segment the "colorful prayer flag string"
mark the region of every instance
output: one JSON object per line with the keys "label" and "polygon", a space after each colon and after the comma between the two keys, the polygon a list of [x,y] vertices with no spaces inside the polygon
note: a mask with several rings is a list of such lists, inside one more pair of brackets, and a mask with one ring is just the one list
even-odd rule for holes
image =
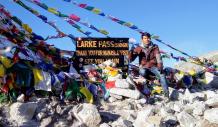
{"label": "colorful prayer flag string", "polygon": [[108,36],[109,32],[107,32],[107,31],[103,29],[99,29],[97,28],[93,25],[87,22],[83,21],[80,20],[82,19],[78,16],[74,14],[68,15],[62,13],[56,9],[48,7],[46,4],[42,3],[38,0],[37,1],[35,0],[26,0],[28,1],[35,4],[48,11],[61,18],[63,18],[69,23],[72,25],[75,25],[74,21],[75,22],[77,22],[83,25],[104,35]]}
{"label": "colorful prayer flag string", "polygon": [[[115,17],[110,15],[108,15],[103,12],[99,9],[92,6],[90,6],[86,4],[77,3],[76,1],[72,0],[64,0],[62,1],[69,2],[70,2],[79,7],[87,10],[92,12],[96,14],[107,18],[119,24],[130,28],[131,29],[132,29],[140,33],[144,33],[145,32],[141,29],[140,29],[135,25],[129,22],[126,22]],[[33,0],[35,1],[37,0]]]}
{"label": "colorful prayer flag string", "polygon": [[182,61],[187,62],[188,60],[186,58],[179,56],[176,57],[173,53],[170,53],[170,54],[166,52],[162,51],[159,52],[163,55],[160,56],[163,58],[172,58],[176,60],[177,61]]}
{"label": "colorful prayer flag string", "polygon": [[[42,15],[37,11],[33,9],[30,7],[29,7],[19,0],[15,0],[15,2],[24,8],[29,11],[33,14],[39,18],[44,22],[48,24],[54,28],[58,33],[58,35],[67,36],[69,35],[63,33],[63,32],[60,31],[60,29],[58,29],[54,22],[48,21],[48,18],[46,16]],[[74,27],[80,32],[86,35],[87,36],[89,36],[90,32],[85,32],[82,30],[80,29],[82,28],[78,27],[72,26]]]}

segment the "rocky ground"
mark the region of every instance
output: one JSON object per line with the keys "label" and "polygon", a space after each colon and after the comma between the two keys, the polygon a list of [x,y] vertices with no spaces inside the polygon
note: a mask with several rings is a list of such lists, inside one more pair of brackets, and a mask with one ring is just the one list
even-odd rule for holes
{"label": "rocky ground", "polygon": [[1,126],[53,126],[57,127],[70,126],[74,127],[79,126],[83,127],[84,126],[94,127],[98,126],[103,127],[133,127],[131,126],[140,127],[209,127],[218,127],[218,91],[212,88],[203,90],[197,89],[195,93],[190,93],[189,90],[177,90],[170,88],[171,94],[170,99],[171,97],[171,102],[166,102],[162,96],[155,96],[152,100],[151,98],[150,104],[146,104],[144,98],[135,99],[128,97],[112,94],[108,101],[101,100],[93,104],[84,103],[70,102],[61,103],[56,97],[44,98],[40,98],[32,97],[29,102],[24,103],[22,102],[18,102],[10,104],[1,104],[0,113],[0,122]]}

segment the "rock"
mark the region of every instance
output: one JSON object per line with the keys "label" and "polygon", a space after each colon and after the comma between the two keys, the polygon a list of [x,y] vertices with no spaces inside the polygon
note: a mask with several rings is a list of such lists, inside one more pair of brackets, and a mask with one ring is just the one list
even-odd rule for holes
{"label": "rock", "polygon": [[154,114],[154,107],[149,107],[143,110],[138,112],[137,117],[134,123],[132,124],[136,127],[140,127],[144,126],[148,124],[148,122],[146,121],[148,117]]}
{"label": "rock", "polygon": [[69,126],[67,121],[63,119],[59,119],[58,121],[54,123],[54,127],[68,127]]}
{"label": "rock", "polygon": [[123,98],[124,97],[114,94],[110,93],[110,96],[115,98],[119,100],[122,100]]}
{"label": "rock", "polygon": [[25,127],[37,127],[41,124],[40,123],[35,121],[36,120],[30,120],[26,122],[21,124],[21,125],[18,126]]}
{"label": "rock", "polygon": [[206,104],[211,107],[218,107],[218,96],[215,97],[210,99],[205,102],[205,104]]}
{"label": "rock", "polygon": [[187,113],[183,111],[184,112],[179,113],[177,116],[177,118],[181,126],[182,127],[195,127],[195,125],[194,121],[196,121],[194,117]]}
{"label": "rock", "polygon": [[126,114],[125,118],[126,116],[126,120],[133,122],[135,121],[136,117],[135,113],[131,113],[133,114]]}
{"label": "rock", "polygon": [[164,118],[171,115],[175,113],[175,111],[167,107],[164,107],[160,109],[160,113],[159,114]]}
{"label": "rock", "polygon": [[163,117],[165,118],[161,121],[161,125],[164,126],[168,127],[169,125],[169,127],[174,126],[178,124],[178,121],[176,117],[171,115],[170,115],[166,117]]}
{"label": "rock", "polygon": [[41,124],[40,122],[40,127],[46,127],[50,125],[52,121],[52,117],[50,116],[42,120]]}
{"label": "rock", "polygon": [[55,113],[55,109],[51,109],[48,111],[48,115],[53,116]]}
{"label": "rock", "polygon": [[156,115],[154,116],[150,116],[147,118],[147,122],[153,124],[158,127],[160,126],[161,118],[161,117]]}
{"label": "rock", "polygon": [[70,115],[68,115],[67,118],[68,121],[72,121],[73,119],[74,118]]}
{"label": "rock", "polygon": [[64,115],[69,113],[69,111],[74,107],[70,105],[65,107],[64,107],[62,111],[61,109],[60,115]]}
{"label": "rock", "polygon": [[98,127],[110,127],[107,123],[103,123]]}
{"label": "rock", "polygon": [[177,112],[181,112],[183,110],[183,106],[177,103],[176,102],[173,106],[173,110]]}
{"label": "rock", "polygon": [[120,116],[121,115],[110,113],[112,112],[101,111],[100,114],[103,122],[107,122],[107,123],[111,121],[116,121]]}
{"label": "rock", "polygon": [[116,101],[117,99],[113,97],[109,97],[108,102],[110,102],[111,103]]}
{"label": "rock", "polygon": [[185,91],[185,97],[184,98],[188,99],[190,103],[191,102],[192,103],[197,100],[198,101],[205,101],[206,99],[207,98],[205,93],[198,92],[194,93],[190,93],[190,92],[187,88]]}
{"label": "rock", "polygon": [[16,121],[18,123],[23,123],[28,121],[32,119],[34,114],[37,107],[37,103],[30,102],[26,103],[25,103],[15,102],[17,103],[13,103],[10,107],[10,115],[11,119]]}
{"label": "rock", "polygon": [[213,123],[218,124],[218,116],[217,118],[218,114],[218,108],[212,108],[214,109],[206,110],[204,113],[204,118],[210,122],[211,123]]}
{"label": "rock", "polygon": [[173,110],[174,112],[174,106],[175,102],[170,101],[172,102],[167,103],[166,108],[168,110]]}
{"label": "rock", "polygon": [[25,95],[24,94],[20,94],[22,95],[18,96],[17,101],[20,102],[24,103]]}
{"label": "rock", "polygon": [[56,113],[59,114],[62,112],[62,109],[60,105],[57,105],[56,109]]}
{"label": "rock", "polygon": [[187,101],[187,98],[182,98],[184,99],[179,100],[179,103],[183,105],[186,105],[190,103],[188,99]]}
{"label": "rock", "polygon": [[87,127],[85,124],[78,121],[73,121],[73,125],[72,123],[71,127]]}
{"label": "rock", "polygon": [[73,111],[74,115],[78,121],[79,121],[90,127],[95,127],[101,122],[101,118],[99,113],[95,105],[89,104],[83,103],[85,104],[81,104],[73,108]]}
{"label": "rock", "polygon": [[147,100],[144,98],[142,98],[138,100],[140,104],[146,104]]}
{"label": "rock", "polygon": [[110,93],[123,96],[126,97],[128,97],[134,99],[139,99],[141,95],[141,93],[139,91],[135,90],[126,89],[116,88],[111,88],[110,91]]}
{"label": "rock", "polygon": [[132,127],[132,122],[131,122],[127,120],[125,120],[121,118],[117,119],[119,120],[113,122],[112,125],[112,127]]}
{"label": "rock", "polygon": [[37,120],[40,121],[44,118],[46,117],[46,113],[42,112],[41,112],[37,114],[36,117]]}
{"label": "rock", "polygon": [[218,86],[218,76],[215,75],[209,72],[207,72],[205,73],[206,85],[210,85],[212,88],[216,88],[217,90]]}
{"label": "rock", "polygon": [[57,101],[52,101],[50,105],[52,106],[50,107],[54,107],[59,106]]}
{"label": "rock", "polygon": [[130,88],[130,84],[125,80],[127,79],[117,79],[115,82],[115,86],[118,88],[122,88],[126,89]]}
{"label": "rock", "polygon": [[210,122],[206,120],[203,120],[199,122],[198,127],[218,127],[218,124],[210,123]]}
{"label": "rock", "polygon": [[143,108],[142,104],[137,104],[136,107],[137,105],[137,109],[142,109]]}
{"label": "rock", "polygon": [[49,100],[44,98],[38,98],[37,100],[37,104],[38,106],[36,110],[36,113],[45,112],[48,110],[47,104],[45,103],[49,102]]}
{"label": "rock", "polygon": [[119,114],[123,119],[133,122],[135,121],[137,114],[135,110],[119,110],[115,112],[117,113],[115,114]]}
{"label": "rock", "polygon": [[184,111],[190,114],[192,114],[194,109],[193,105],[191,104],[187,104],[189,105],[184,106]]}
{"label": "rock", "polygon": [[193,105],[194,108],[193,113],[193,114],[198,116],[202,116],[204,112],[206,109],[206,104],[205,106],[204,102],[195,102]]}
{"label": "rock", "polygon": [[126,103],[126,104],[123,108],[123,109],[130,110],[134,110],[134,104],[132,103]]}
{"label": "rock", "polygon": [[215,97],[215,95],[217,99],[218,97],[218,96],[215,92],[215,91],[208,90],[203,92],[206,94],[207,100]]}

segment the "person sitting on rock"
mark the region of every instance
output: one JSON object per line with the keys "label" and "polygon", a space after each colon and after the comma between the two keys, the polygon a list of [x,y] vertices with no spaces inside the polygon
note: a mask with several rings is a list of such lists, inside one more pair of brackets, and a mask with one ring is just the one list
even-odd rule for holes
{"label": "person sitting on rock", "polygon": [[151,40],[151,36],[150,34],[146,32],[141,35],[142,42],[140,46],[134,47],[130,50],[129,57],[130,62],[134,61],[138,56],[139,58],[139,72],[141,76],[146,77],[148,76],[147,72],[150,71],[155,74],[155,76],[159,79],[164,92],[165,97],[169,98],[169,94],[168,85],[166,81],[165,75],[161,72],[163,72],[163,63],[161,58],[160,51],[158,45],[154,44]]}

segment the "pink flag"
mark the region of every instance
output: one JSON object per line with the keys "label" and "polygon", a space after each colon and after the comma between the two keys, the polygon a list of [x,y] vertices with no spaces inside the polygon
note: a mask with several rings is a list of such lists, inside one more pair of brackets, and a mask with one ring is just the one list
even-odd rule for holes
{"label": "pink flag", "polygon": [[80,17],[77,16],[73,14],[72,14],[68,17],[71,19],[77,22],[79,22],[80,21]]}

